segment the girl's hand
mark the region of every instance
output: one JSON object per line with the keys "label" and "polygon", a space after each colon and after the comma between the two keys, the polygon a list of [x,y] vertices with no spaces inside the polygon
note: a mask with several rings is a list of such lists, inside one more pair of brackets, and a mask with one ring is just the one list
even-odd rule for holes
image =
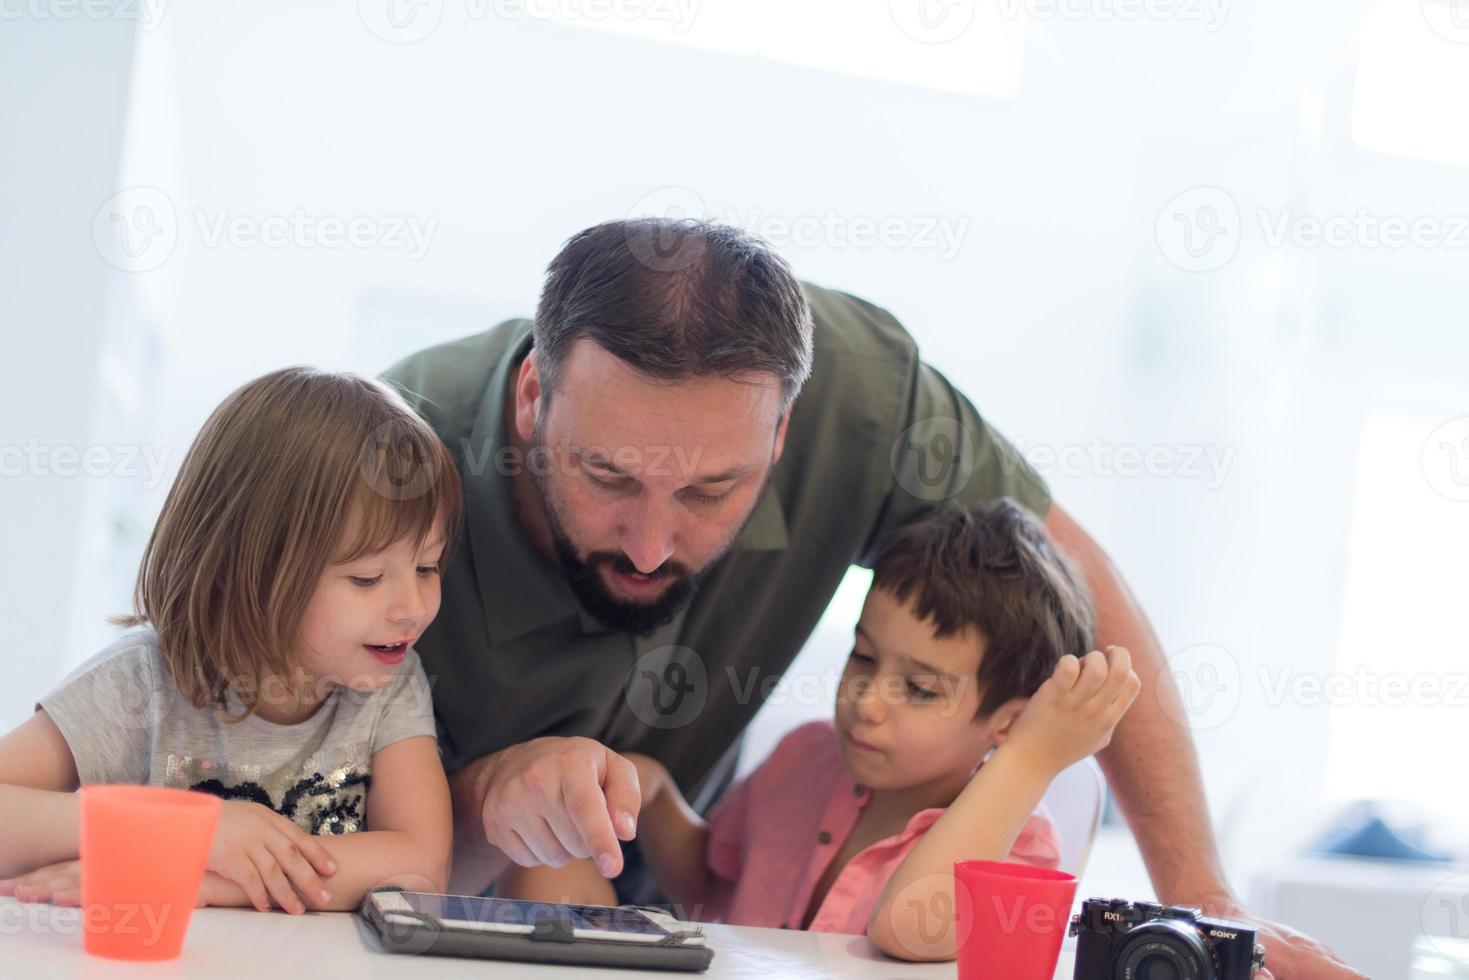
{"label": "girl's hand", "polygon": [[1024,752],[1052,775],[1106,747],[1118,722],[1132,704],[1140,689],[1140,681],[1131,667],[1130,651],[1120,646],[1108,646],[1106,654],[1094,650],[1081,659],[1069,655],[1061,658],[1052,674],[1021,711],[999,751]]}
{"label": "girl's hand", "polygon": [[252,906],[252,901],[238,884],[212,871],[206,871],[195,903],[196,909],[210,906],[239,908]]}
{"label": "girl's hand", "polygon": [[77,859],[48,865],[11,879],[0,880],[0,895],[9,895],[22,902],[39,903],[49,902],[58,906],[76,906],[80,904],[80,863]]}
{"label": "girl's hand", "polygon": [[257,910],[269,911],[274,903],[291,914],[302,914],[306,907],[303,899],[319,905],[329,903],[331,896],[320,878],[335,873],[337,865],[320,841],[303,831],[287,818],[260,804],[240,801],[224,801],[206,868],[239,886]]}

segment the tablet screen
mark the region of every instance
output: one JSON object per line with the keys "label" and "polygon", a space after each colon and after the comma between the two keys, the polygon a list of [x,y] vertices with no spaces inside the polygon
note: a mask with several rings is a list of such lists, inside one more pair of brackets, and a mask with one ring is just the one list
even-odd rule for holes
{"label": "tablet screen", "polygon": [[568,915],[573,929],[580,931],[596,931],[642,936],[666,936],[666,930],[637,911],[630,909],[595,906],[569,905],[475,897],[438,895],[408,892],[402,896],[415,911],[449,922],[475,923],[514,927],[532,928],[544,918],[552,918],[563,913]]}

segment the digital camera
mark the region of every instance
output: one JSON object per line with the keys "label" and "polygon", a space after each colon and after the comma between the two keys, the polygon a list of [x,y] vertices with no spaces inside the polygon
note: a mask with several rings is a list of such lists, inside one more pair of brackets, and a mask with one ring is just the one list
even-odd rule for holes
{"label": "digital camera", "polygon": [[1265,949],[1257,943],[1256,930],[1241,922],[1205,917],[1198,908],[1113,899],[1087,899],[1070,923],[1070,935],[1078,937],[1073,980],[1249,980],[1264,963]]}

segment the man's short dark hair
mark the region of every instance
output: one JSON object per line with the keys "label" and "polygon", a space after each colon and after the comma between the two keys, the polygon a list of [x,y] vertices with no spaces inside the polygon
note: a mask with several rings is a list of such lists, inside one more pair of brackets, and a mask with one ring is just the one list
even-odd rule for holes
{"label": "man's short dark hair", "polygon": [[935,638],[948,638],[973,629],[985,643],[978,674],[983,696],[978,715],[985,716],[1015,697],[1030,697],[1050,675],[1063,655],[1085,656],[1094,642],[1094,615],[1090,598],[1078,571],[1057,549],[1040,521],[1007,497],[969,511],[949,507],[902,528],[875,563],[873,584],[906,604],[919,619],[932,625]]}
{"label": "man's short dark hair", "polygon": [[644,374],[660,379],[679,380],[705,376],[731,377],[754,372],[774,374],[782,384],[782,408],[788,408],[811,371],[813,322],[802,290],[787,264],[760,239],[736,227],[699,220],[650,217],[611,221],[586,229],[567,241],[548,267],[535,319],[534,336],[543,388],[549,398],[555,392],[566,355],[575,342],[586,337]]}

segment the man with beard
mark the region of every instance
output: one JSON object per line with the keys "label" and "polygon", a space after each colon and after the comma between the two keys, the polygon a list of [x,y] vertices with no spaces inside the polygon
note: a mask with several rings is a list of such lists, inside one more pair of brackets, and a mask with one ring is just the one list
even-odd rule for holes
{"label": "man with beard", "polygon": [[[591,858],[624,896],[639,896],[619,843],[634,840],[640,799],[635,771],[619,752],[641,751],[663,762],[694,806],[705,809],[729,782],[741,733],[806,640],[851,564],[869,566],[897,528],[934,507],[1012,497],[1036,514],[1081,567],[1097,604],[1099,645],[1127,646],[1145,687],[1099,759],[1146,858],[1159,898],[1243,918],[1220,869],[1189,732],[1158,641],[1120,576],[1092,539],[1050,498],[1043,481],[943,376],[920,360],[913,340],[889,313],[854,297],[800,283],[762,242],[736,229],[702,222],[642,219],[604,223],[572,237],[550,264],[534,322],[514,319],[477,335],[414,354],[386,372],[442,436],[462,470],[468,531],[445,573],[441,613],[416,646],[431,679],[456,812],[454,891],[479,893],[512,862],[525,867]],[[1276,976],[1353,977],[1327,950],[1284,927],[1261,924]]]}

